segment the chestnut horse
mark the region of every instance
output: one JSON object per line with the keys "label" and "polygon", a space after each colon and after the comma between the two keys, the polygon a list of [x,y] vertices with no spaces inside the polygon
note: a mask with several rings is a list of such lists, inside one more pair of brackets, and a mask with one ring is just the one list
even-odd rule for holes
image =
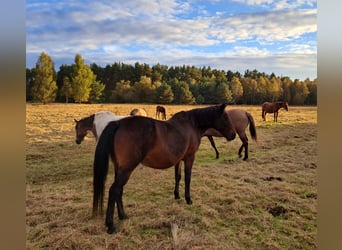
{"label": "chestnut horse", "polygon": [[96,140],[97,141],[106,125],[109,123],[107,122],[118,120],[126,117],[128,116],[124,116],[116,115],[109,111],[101,111],[93,114],[89,116],[83,118],[79,120],[74,119],[75,123],[76,123],[75,127],[76,135],[76,143],[79,144],[83,141],[84,137],[87,135],[88,131],[92,132]]}
{"label": "chestnut horse", "polygon": [[274,113],[274,122],[277,122],[278,112],[278,111],[280,108],[284,108],[287,112],[288,110],[288,103],[286,102],[272,102],[274,103],[268,102],[264,102],[262,105],[262,115],[263,121],[266,121],[266,113]]}
{"label": "chestnut horse", "polygon": [[132,172],[140,162],[146,166],[157,169],[165,169],[175,165],[175,178],[176,182],[174,195],[175,199],[179,199],[179,194],[175,192],[178,190],[180,177],[179,170],[180,161],[184,161],[185,185],[185,199],[188,205],[193,203],[190,197],[190,189],[191,173],[196,151],[198,150],[203,133],[209,128],[213,128],[220,132],[227,140],[233,140],[236,134],[231,122],[225,110],[226,104],[222,104],[204,108],[199,108],[176,113],[173,117],[166,121],[161,121],[147,117],[138,116],[134,116],[110,122],[103,131],[99,139],[96,147],[94,159],[93,182],[93,215],[102,214],[105,182],[108,171],[108,167],[109,155],[114,164],[115,172],[115,178],[109,190],[108,202],[105,223],[107,227],[107,233],[112,234],[115,230],[113,218],[116,203],[119,219],[123,219],[127,218],[122,201],[123,187],[127,183]]}
{"label": "chestnut horse", "polygon": [[[247,160],[248,158],[248,138],[245,132],[246,129],[249,124],[249,130],[253,140],[257,142],[257,136],[255,123],[252,115],[248,112],[244,110],[238,109],[233,109],[231,110],[226,111],[239,137],[242,142],[242,144],[238,152],[239,157],[242,157],[242,152],[243,148],[245,149],[244,153],[244,157],[243,160]],[[213,136],[218,137],[222,137],[222,135],[217,131],[211,128],[204,133],[204,136],[207,136],[210,142],[216,153],[216,157],[218,160],[219,156],[219,153],[216,147],[215,143],[213,139]]]}
{"label": "chestnut horse", "polygon": [[162,120],[166,120],[166,111],[165,107],[161,106],[157,105],[159,106],[156,106],[156,119],[159,119],[159,115],[161,114],[161,118]]}

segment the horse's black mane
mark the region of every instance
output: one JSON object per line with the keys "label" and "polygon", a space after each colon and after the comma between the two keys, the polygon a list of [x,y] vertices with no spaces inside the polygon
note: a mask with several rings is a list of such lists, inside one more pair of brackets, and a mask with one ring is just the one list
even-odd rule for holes
{"label": "horse's black mane", "polygon": [[200,128],[206,128],[211,125],[213,121],[217,119],[221,114],[221,105],[214,105],[216,106],[212,106],[204,108],[199,108],[188,111],[192,118],[196,126]]}
{"label": "horse's black mane", "polygon": [[79,122],[81,122],[85,124],[85,125],[90,127],[93,126],[93,125],[95,114],[93,114],[91,115],[81,119]]}

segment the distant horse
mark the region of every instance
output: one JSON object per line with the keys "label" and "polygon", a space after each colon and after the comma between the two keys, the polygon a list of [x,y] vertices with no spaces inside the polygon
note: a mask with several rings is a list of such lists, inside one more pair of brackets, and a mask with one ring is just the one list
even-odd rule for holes
{"label": "distant horse", "polygon": [[93,182],[93,215],[102,214],[104,194],[104,187],[108,170],[109,154],[115,168],[115,179],[109,190],[108,203],[105,222],[109,234],[115,232],[113,219],[115,204],[117,204],[118,214],[119,219],[127,219],[122,202],[123,187],[127,183],[132,172],[139,163],[157,169],[165,169],[175,165],[175,179],[176,181],[174,194],[175,199],[179,199],[178,189],[180,179],[179,166],[181,161],[184,161],[185,185],[185,197],[187,204],[193,204],[190,195],[190,189],[191,173],[196,151],[198,150],[203,133],[209,128],[213,128],[220,132],[227,140],[233,140],[236,134],[228,115],[224,112],[226,105],[224,104],[209,107],[193,109],[188,111],[183,111],[176,113],[173,117],[166,121],[161,121],[147,117],[137,116],[130,117],[111,122],[107,125],[100,137],[96,147],[94,159]]}
{"label": "distant horse", "polygon": [[145,109],[141,108],[137,108],[133,109],[130,113],[130,115],[137,116],[143,116],[147,117],[147,113]]}
{"label": "distant horse", "polygon": [[88,131],[91,131],[95,137],[97,141],[106,125],[109,123],[107,122],[118,120],[126,117],[128,116],[124,116],[116,115],[109,111],[101,111],[93,114],[89,116],[83,118],[79,120],[73,119],[76,123],[75,127],[76,135],[76,142],[77,144],[81,144],[81,143],[86,135],[87,135]]}
{"label": "distant horse", "polygon": [[277,122],[278,112],[278,111],[280,108],[284,108],[287,112],[288,110],[288,103],[286,102],[273,102],[275,103],[268,102],[264,102],[262,105],[262,117],[265,122],[266,120],[266,113],[274,113],[274,122]]}
{"label": "distant horse", "polygon": [[159,115],[161,114],[161,118],[162,120],[166,120],[166,111],[165,107],[161,106],[157,105],[159,106],[156,106],[156,119],[159,119]]}
{"label": "distant horse", "polygon": [[[242,142],[242,144],[238,152],[239,157],[242,157],[242,151],[244,147],[245,151],[245,152],[243,160],[247,160],[248,158],[248,138],[245,132],[245,130],[249,124],[249,127],[250,133],[254,141],[257,141],[257,136],[255,123],[252,115],[248,112],[244,110],[237,109],[234,109],[226,111],[239,137]],[[216,147],[215,143],[213,139],[213,136],[218,137],[222,137],[222,136],[219,132],[214,129],[210,128],[204,134],[204,136],[207,136],[210,142],[216,153],[216,157],[218,160],[219,156],[219,153]]]}

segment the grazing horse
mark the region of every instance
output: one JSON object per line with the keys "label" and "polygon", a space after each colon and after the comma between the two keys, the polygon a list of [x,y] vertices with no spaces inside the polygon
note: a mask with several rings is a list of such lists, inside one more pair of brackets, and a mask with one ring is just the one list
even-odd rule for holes
{"label": "grazing horse", "polygon": [[286,102],[272,102],[274,103],[268,102],[264,102],[262,105],[262,115],[263,121],[266,121],[266,113],[274,113],[274,122],[277,122],[278,112],[278,111],[280,108],[284,108],[287,112],[288,110],[288,103]]}
{"label": "grazing horse", "polygon": [[143,116],[147,117],[147,113],[145,109],[141,108],[137,108],[133,109],[130,113],[130,115],[135,116]]}
{"label": "grazing horse", "polygon": [[107,125],[100,137],[96,147],[94,158],[93,183],[93,216],[101,214],[103,209],[104,189],[108,168],[109,155],[114,164],[115,172],[115,178],[109,190],[108,201],[105,223],[107,227],[107,233],[112,234],[115,230],[113,218],[116,203],[117,205],[119,219],[127,219],[122,202],[123,187],[127,183],[132,172],[140,162],[146,166],[157,169],[165,169],[175,165],[175,178],[176,182],[174,194],[175,199],[179,199],[178,189],[180,177],[179,168],[180,162],[184,161],[185,185],[185,197],[187,204],[193,204],[190,195],[190,189],[191,173],[196,151],[198,150],[203,133],[209,128],[213,128],[220,132],[228,140],[233,140],[236,134],[228,115],[224,112],[226,105],[222,104],[204,108],[199,108],[176,113],[173,117],[166,121],[161,121],[147,117],[137,116],[130,117],[111,122]]}
{"label": "grazing horse", "polygon": [[165,107],[161,106],[157,105],[159,106],[156,106],[156,119],[159,119],[159,115],[161,114],[161,118],[162,120],[166,120],[166,111]]}
{"label": "grazing horse", "polygon": [[76,123],[75,127],[76,135],[76,142],[77,144],[81,144],[81,143],[86,135],[87,135],[88,131],[91,131],[95,137],[97,141],[106,125],[109,123],[107,122],[118,120],[126,117],[128,116],[124,116],[116,115],[109,111],[101,111],[93,114],[89,116],[83,118],[79,120],[74,119],[75,123]]}
{"label": "grazing horse", "polygon": [[[257,141],[257,136],[255,123],[252,115],[248,112],[244,110],[238,109],[233,109],[231,110],[226,111],[239,137],[242,142],[242,144],[238,152],[239,157],[242,157],[242,151],[244,147],[245,151],[245,152],[243,160],[247,160],[248,158],[248,138],[245,132],[246,129],[249,124],[249,130],[252,137],[254,141]],[[216,147],[215,143],[213,139],[213,136],[217,137],[221,137],[223,136],[219,132],[214,129],[210,128],[204,134],[204,136],[207,136],[210,142],[216,153],[216,157],[218,160],[219,156],[219,153]]]}

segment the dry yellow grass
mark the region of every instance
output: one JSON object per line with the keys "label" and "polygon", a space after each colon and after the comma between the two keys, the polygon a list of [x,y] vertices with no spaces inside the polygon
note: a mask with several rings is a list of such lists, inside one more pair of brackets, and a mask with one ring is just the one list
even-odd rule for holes
{"label": "dry yellow grass", "polygon": [[[115,212],[114,221],[119,233],[110,236],[106,232],[103,219],[91,219],[92,199],[92,165],[95,141],[92,135],[87,136],[82,145],[76,145],[73,118],[79,119],[100,110],[109,110],[120,115],[127,115],[134,107],[144,107],[150,117],[155,117],[155,105],[109,104],[84,105],[80,104],[62,104],[38,105],[26,104],[26,157],[27,176],[26,215],[27,249],[316,249],[317,220],[317,107],[290,107],[288,112],[280,110],[278,123],[273,123],[272,115],[267,114],[268,122],[263,122],[261,118],[261,109],[257,106],[233,106],[229,108],[242,108],[252,113],[256,123],[258,135],[258,145],[250,139],[250,149],[249,160],[245,162],[238,158],[237,151],[241,143],[238,138],[228,143],[222,138],[214,138],[220,153],[220,159],[216,160],[214,151],[205,137],[203,139],[194,164],[192,177],[191,190],[193,205],[187,206],[183,198],[183,178],[181,184],[181,200],[177,201],[173,199],[173,189],[174,185],[173,168],[165,170],[155,170],[147,167],[137,168],[133,173],[124,190],[123,200],[129,220],[119,221]],[[194,106],[177,106],[165,105],[168,117],[179,111],[194,108]],[[278,207],[283,208],[283,214],[274,217],[268,210]],[[106,193],[112,180],[113,172],[111,168],[107,182]]]}

